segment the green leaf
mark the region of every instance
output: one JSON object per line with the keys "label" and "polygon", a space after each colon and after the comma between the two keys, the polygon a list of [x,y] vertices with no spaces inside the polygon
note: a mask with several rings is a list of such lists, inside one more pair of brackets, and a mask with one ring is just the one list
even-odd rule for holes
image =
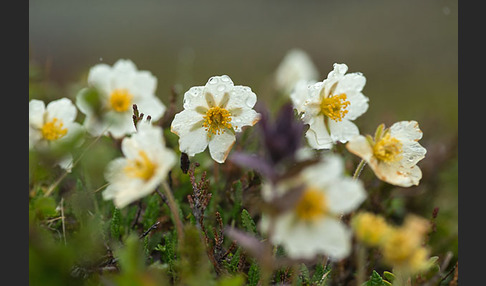
{"label": "green leaf", "polygon": [[260,270],[259,266],[256,262],[252,262],[252,263],[250,266],[248,273],[248,281],[247,279],[248,286],[256,286],[258,283],[260,279]]}
{"label": "green leaf", "polygon": [[392,282],[394,281],[395,277],[396,276],[392,273],[387,271],[384,271],[383,274],[383,276],[387,281]]}
{"label": "green leaf", "polygon": [[371,286],[387,286],[387,285],[379,274],[374,270],[373,269],[372,275],[371,275],[369,280],[362,285]]}
{"label": "green leaf", "polygon": [[241,217],[243,226],[244,226],[245,230],[253,235],[257,235],[257,231],[255,223],[250,215],[246,209],[243,209],[241,213]]}
{"label": "green leaf", "polygon": [[120,239],[120,218],[121,216],[120,211],[119,209],[115,207],[113,211],[113,213],[110,225],[111,234],[112,238],[116,239]]}
{"label": "green leaf", "polygon": [[40,197],[35,200],[33,204],[33,208],[35,211],[37,217],[41,220],[45,218],[50,217],[57,215],[56,207],[56,203],[54,199],[51,197]]}

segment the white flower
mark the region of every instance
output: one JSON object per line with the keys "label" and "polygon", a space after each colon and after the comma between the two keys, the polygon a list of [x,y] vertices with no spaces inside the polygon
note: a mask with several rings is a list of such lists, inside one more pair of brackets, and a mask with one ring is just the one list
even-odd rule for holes
{"label": "white flower", "polygon": [[112,199],[116,207],[121,208],[153,192],[156,188],[166,177],[169,171],[176,164],[176,154],[170,149],[166,148],[162,130],[160,127],[144,122],[140,122],[137,126],[138,131],[129,137],[125,137],[121,144],[121,149],[124,157],[114,159],[106,166],[105,177],[109,185],[103,192],[103,197],[106,201]]}
{"label": "white flower", "polygon": [[[263,198],[268,201],[280,196],[300,185],[304,187],[303,192],[294,207],[276,217],[273,234],[269,239],[275,244],[283,246],[289,257],[310,259],[319,254],[325,254],[336,260],[344,258],[350,254],[352,233],[350,229],[340,221],[340,216],[356,209],[367,197],[361,181],[344,176],[344,164],[342,158],[336,155],[328,154],[321,162],[311,165],[302,171],[298,177],[288,181],[280,182],[273,190],[265,184],[262,190]],[[262,231],[267,232],[270,224],[269,218],[263,215],[260,226]],[[270,192],[276,192],[273,196]]]}
{"label": "white flower", "polygon": [[212,158],[219,163],[223,163],[226,159],[236,139],[235,132],[241,132],[243,126],[253,126],[260,118],[260,114],[252,109],[257,100],[256,96],[249,87],[243,86],[235,86],[228,75],[210,77],[205,86],[201,86],[191,87],[184,95],[183,111],[175,115],[171,125],[171,131],[179,136],[179,145],[180,151],[192,156],[203,151],[208,147]]}
{"label": "white flower", "polygon": [[350,140],[346,145],[347,149],[352,153],[360,157],[367,162],[378,178],[391,184],[404,187],[408,187],[414,185],[418,185],[422,175],[420,168],[416,164],[425,157],[426,151],[418,142],[422,137],[422,133],[416,121],[400,121],[392,125],[389,129],[385,129],[383,124],[378,127],[374,139],[370,136],[366,136],[359,135]]}
{"label": "white flower", "polygon": [[316,83],[316,81],[314,80],[299,80],[295,85],[290,95],[290,98],[292,102],[293,106],[297,111],[299,114],[304,112],[306,110],[304,109],[306,101],[308,97],[308,93],[309,89],[312,85]]}
{"label": "white flower", "polygon": [[316,81],[319,77],[319,73],[316,67],[312,61],[309,55],[304,51],[300,49],[294,48],[287,52],[283,59],[277,68],[275,75],[275,84],[278,89],[283,91],[287,93],[291,92],[297,82],[301,80],[310,81]]}
{"label": "white flower", "polygon": [[[29,103],[29,149],[36,149],[42,151],[47,151],[72,141],[82,132],[82,128],[80,124],[75,121],[77,114],[77,109],[70,99],[66,98],[62,98],[57,100],[52,101],[46,106],[44,102],[33,98]],[[71,171],[72,163],[72,154],[66,154],[61,158],[59,158],[58,165],[67,171]]]}
{"label": "white flower", "polygon": [[148,71],[138,71],[133,61],[120,59],[111,67],[106,64],[97,64],[90,69],[88,77],[88,84],[91,88],[95,88],[99,96],[99,106],[101,113],[100,119],[89,97],[88,89],[81,90],[77,97],[76,103],[81,112],[86,115],[84,123],[87,130],[94,136],[98,136],[110,132],[114,138],[120,138],[136,131],[132,120],[133,110],[133,104],[137,105],[139,111],[145,115],[150,115],[153,121],[160,119],[164,113],[166,109],[165,105],[156,97],[155,92],[157,84],[157,79]]}
{"label": "white flower", "polygon": [[294,96],[298,98],[298,102],[292,97],[295,108],[304,110],[303,121],[309,125],[309,129],[306,133],[306,137],[310,146],[316,149],[331,149],[336,142],[346,143],[350,139],[359,134],[358,128],[352,121],[367,111],[368,107],[368,98],[361,93],[366,81],[365,77],[360,73],[352,73],[346,74],[348,67],[344,64],[334,64],[334,70],[329,73],[327,79],[309,86],[307,93],[300,93]]}

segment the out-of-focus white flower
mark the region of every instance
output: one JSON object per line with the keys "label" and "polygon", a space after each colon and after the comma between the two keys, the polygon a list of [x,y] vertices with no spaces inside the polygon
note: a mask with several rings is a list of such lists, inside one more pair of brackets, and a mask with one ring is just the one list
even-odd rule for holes
{"label": "out-of-focus white flower", "polygon": [[[29,149],[35,149],[43,151],[47,151],[72,141],[82,132],[82,128],[80,124],[75,121],[77,114],[77,109],[70,99],[66,98],[63,98],[49,102],[46,107],[44,102],[33,98],[29,103]],[[59,158],[58,165],[62,168],[70,172],[72,167],[72,155],[68,153]]]}
{"label": "out-of-focus white flower", "polygon": [[[269,238],[272,243],[283,246],[289,256],[293,258],[299,258],[310,259],[319,254],[325,254],[336,260],[344,258],[350,254],[352,233],[350,229],[340,221],[340,216],[356,209],[367,197],[361,181],[353,179],[344,175],[344,164],[342,158],[335,155],[329,154],[322,159],[323,161],[310,166],[303,170],[297,177],[280,182],[274,187],[265,184],[262,189],[263,199],[269,202],[286,194],[290,191],[295,191],[297,186],[303,187],[303,193],[292,208],[275,217],[273,232]],[[267,232],[270,226],[270,219],[263,215],[260,226],[262,231]]]}
{"label": "out-of-focus white flower", "polygon": [[359,134],[358,128],[352,121],[367,111],[368,107],[368,98],[363,95],[362,90],[366,82],[365,77],[360,73],[352,73],[346,74],[348,67],[344,64],[334,64],[334,70],[329,73],[327,79],[309,86],[306,92],[299,90],[292,98],[295,107],[299,112],[303,111],[303,121],[309,125],[309,129],[306,133],[306,137],[309,144],[312,148],[319,149],[331,149],[336,142],[346,143],[350,139]]}
{"label": "out-of-focus white flower", "polygon": [[105,177],[109,184],[107,188],[103,191],[103,197],[106,201],[112,199],[116,207],[121,208],[153,192],[157,187],[166,177],[169,171],[176,164],[176,156],[174,152],[165,146],[162,129],[149,123],[141,121],[137,126],[137,132],[128,137],[124,138],[121,144],[121,149],[124,157],[116,158],[107,165],[105,173]]}
{"label": "out-of-focus white flower", "polygon": [[347,149],[352,153],[360,157],[367,162],[378,178],[391,184],[404,187],[408,187],[414,185],[418,185],[422,175],[420,168],[416,164],[425,157],[426,151],[418,142],[422,137],[423,134],[416,121],[401,121],[393,124],[389,129],[385,129],[384,123],[377,128],[374,139],[369,135],[365,136],[359,135],[350,140],[346,145]]}
{"label": "out-of-focus white flower", "polygon": [[166,109],[165,105],[156,97],[155,92],[157,84],[157,79],[148,71],[139,71],[135,65],[131,60],[119,59],[112,67],[104,63],[95,65],[90,69],[88,77],[88,84],[90,88],[95,88],[98,94],[100,117],[95,110],[90,100],[87,88],[81,90],[77,96],[76,104],[82,113],[86,115],[84,123],[87,130],[94,136],[104,135],[109,132],[114,138],[120,138],[136,131],[132,118],[133,112],[132,105],[136,104],[140,112],[150,116],[154,122],[161,118]]}
{"label": "out-of-focus white flower", "polygon": [[257,99],[256,94],[252,92],[250,88],[245,86],[235,86],[228,75],[210,77],[205,86],[201,86],[191,87],[184,95],[184,110],[175,115],[171,125],[171,131],[175,134],[179,136],[179,145],[180,151],[192,156],[203,151],[208,147],[212,158],[219,163],[223,163],[226,159],[236,139],[235,132],[241,132],[243,126],[253,126],[260,118],[260,114],[253,109]]}
{"label": "out-of-focus white flower", "polygon": [[310,81],[316,82],[319,77],[319,73],[316,67],[308,54],[304,51],[300,49],[295,48],[290,50],[289,50],[280,63],[276,70],[275,75],[275,84],[278,89],[286,93],[290,93],[294,88],[294,87],[299,80]]}

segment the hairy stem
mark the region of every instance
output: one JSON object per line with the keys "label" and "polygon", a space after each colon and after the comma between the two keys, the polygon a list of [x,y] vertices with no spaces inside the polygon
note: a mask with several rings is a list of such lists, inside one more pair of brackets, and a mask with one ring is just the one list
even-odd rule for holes
{"label": "hairy stem", "polygon": [[171,190],[169,186],[165,180],[161,182],[163,189],[165,196],[166,196],[169,208],[172,214],[177,233],[179,241],[180,242],[182,242],[183,236],[183,225],[179,215],[178,207]]}
{"label": "hairy stem", "polygon": [[362,159],[358,165],[354,173],[353,178],[354,180],[358,179],[359,176],[364,168],[365,164],[366,166],[366,161]]}

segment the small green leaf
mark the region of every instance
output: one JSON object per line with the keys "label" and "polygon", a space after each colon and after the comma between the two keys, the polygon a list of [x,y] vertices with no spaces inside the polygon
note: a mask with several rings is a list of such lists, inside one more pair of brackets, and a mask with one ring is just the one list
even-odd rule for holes
{"label": "small green leaf", "polygon": [[250,266],[248,273],[248,281],[247,279],[248,286],[256,286],[258,283],[260,279],[260,270],[259,265],[255,262],[253,262]]}
{"label": "small green leaf", "polygon": [[245,230],[253,235],[257,235],[257,231],[255,223],[246,209],[243,209],[241,213],[242,223],[245,228]]}
{"label": "small green leaf", "polygon": [[394,281],[395,277],[396,276],[392,273],[387,271],[384,271],[383,274],[383,276],[387,281],[392,282]]}
{"label": "small green leaf", "polygon": [[383,280],[381,276],[374,270],[373,269],[372,275],[371,275],[369,280],[362,285],[371,286],[385,286],[387,285]]}
{"label": "small green leaf", "polygon": [[116,239],[120,239],[120,215],[121,217],[120,211],[119,209],[115,207],[113,211],[113,213],[110,225],[111,234],[112,238]]}

